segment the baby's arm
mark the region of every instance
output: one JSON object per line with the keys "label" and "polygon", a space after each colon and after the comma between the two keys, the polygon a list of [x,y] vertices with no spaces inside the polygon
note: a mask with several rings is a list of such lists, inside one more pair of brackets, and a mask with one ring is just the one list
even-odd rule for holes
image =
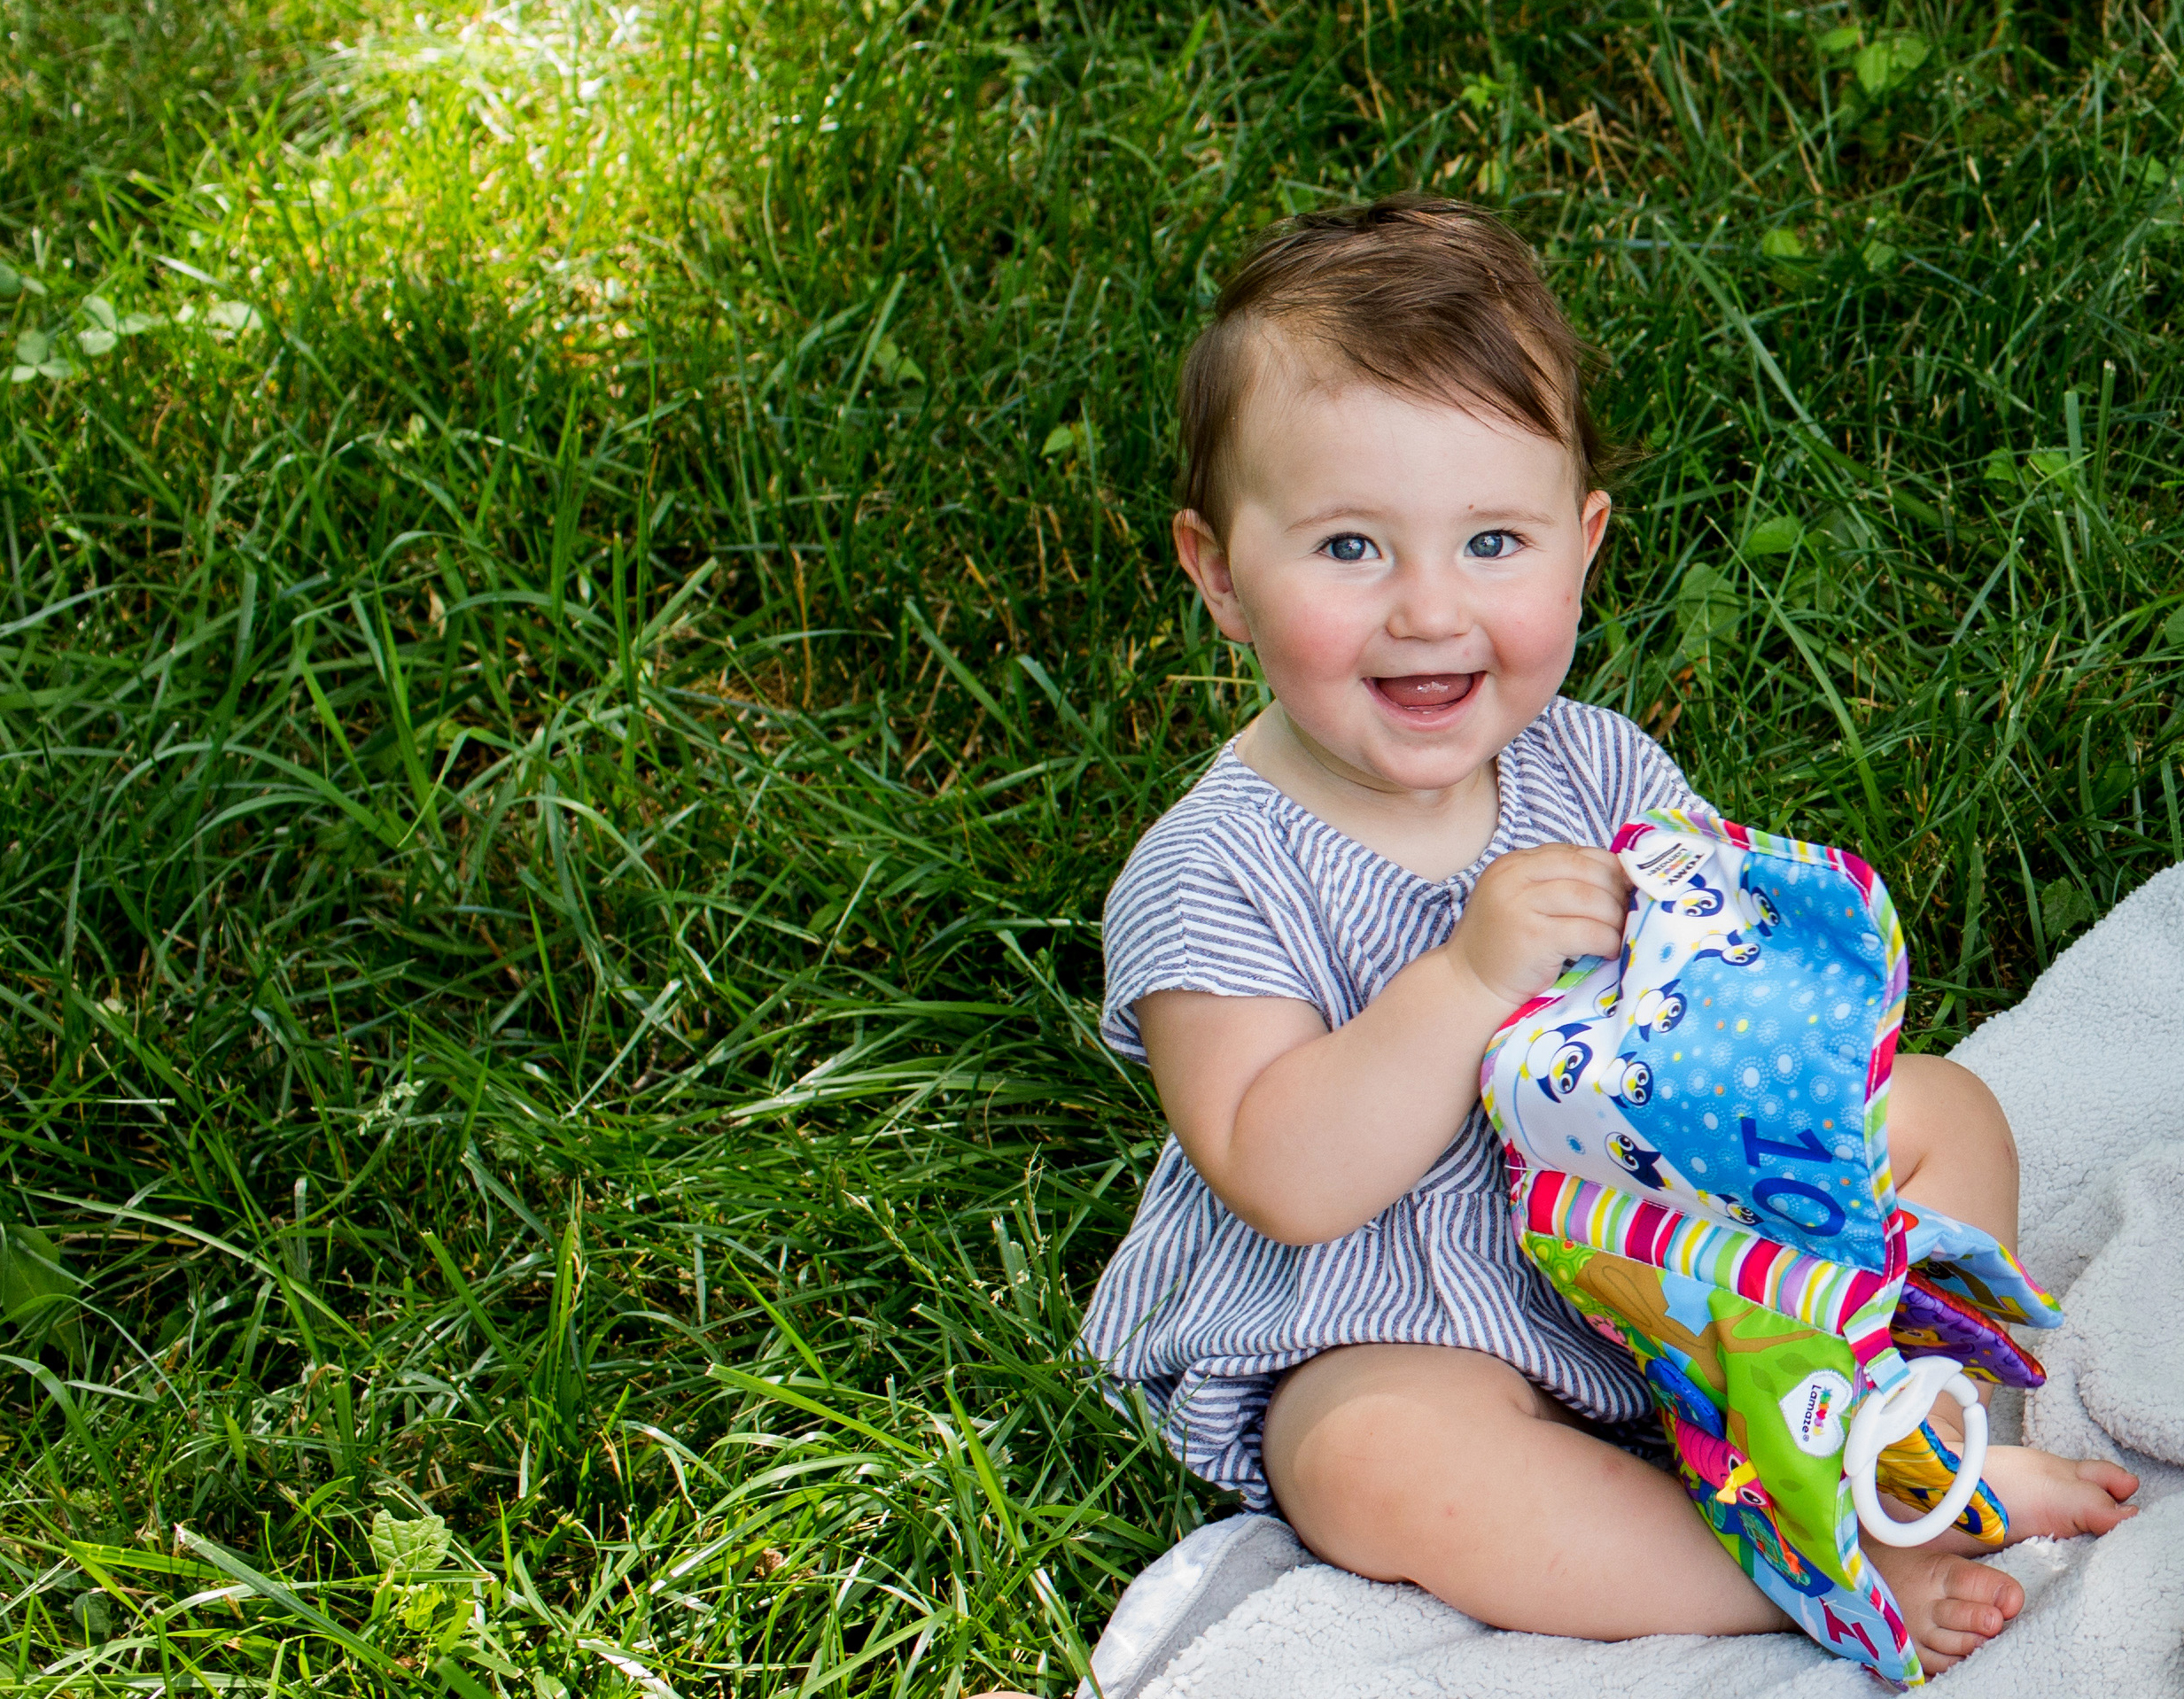
{"label": "baby's arm", "polygon": [[1620,951],[1628,884],[1618,861],[1603,850],[1557,844],[1504,855],[1486,870],[1449,941],[1406,966],[1357,1017],[1330,1032],[1312,1005],[1286,997],[1232,997],[1187,990],[1154,991],[1133,1005],[1162,1102],[1184,1150],[1213,1191],[1242,1220],[1270,1237],[1294,1244],[1320,1243],[1356,1230],[1411,1189],[1446,1149],[1477,1098],[1479,1066],[1492,1034],[1514,1006],[1551,984],[1567,958]]}

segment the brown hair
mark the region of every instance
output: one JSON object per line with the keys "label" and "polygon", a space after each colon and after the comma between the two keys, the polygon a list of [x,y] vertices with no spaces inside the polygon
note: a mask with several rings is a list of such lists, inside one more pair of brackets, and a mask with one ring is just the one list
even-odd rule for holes
{"label": "brown hair", "polygon": [[1357,376],[1398,394],[1496,411],[1512,423],[1560,442],[1574,455],[1582,493],[1612,468],[1616,456],[1589,415],[1583,383],[1597,356],[1575,336],[1523,241],[1491,213],[1463,202],[1410,193],[1288,219],[1270,227],[1220,292],[1212,322],[1185,357],[1178,388],[1183,461],[1177,500],[1225,535],[1232,469],[1228,463],[1238,417],[1259,368],[1258,339],[1271,328],[1334,355]]}

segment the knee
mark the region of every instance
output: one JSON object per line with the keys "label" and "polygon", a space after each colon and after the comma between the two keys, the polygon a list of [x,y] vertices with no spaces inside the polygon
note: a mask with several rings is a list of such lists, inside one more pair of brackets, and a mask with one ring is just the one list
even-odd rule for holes
{"label": "knee", "polygon": [[1374,1494],[1381,1479],[1397,1472],[1389,1465],[1407,1453],[1434,1443],[1417,1403],[1393,1390],[1357,1390],[1340,1400],[1310,1411],[1271,1411],[1266,1431],[1265,1462],[1279,1495],[1323,1503],[1350,1501]]}
{"label": "knee", "polygon": [[1310,1549],[1323,1560],[1377,1580],[1407,1579],[1408,1560],[1431,1527],[1456,1513],[1455,1496],[1447,1490],[1445,1462],[1452,1453],[1474,1458],[1491,1448],[1474,1432],[1453,1445],[1442,1422],[1420,1421],[1420,1412],[1400,1399],[1366,1394],[1354,1398],[1266,1449],[1266,1471],[1279,1510]]}
{"label": "knee", "polygon": [[[1339,1371],[1317,1386],[1302,1376],[1282,1388],[1270,1409],[1264,1432],[1263,1462],[1271,1485],[1285,1515],[1320,1555],[1366,1573],[1356,1558],[1385,1532],[1455,1508],[1452,1495],[1440,1492],[1454,1460],[1490,1457],[1519,1443],[1522,1429],[1540,1420],[1536,1395],[1516,1371],[1492,1362],[1479,1374],[1450,1373],[1455,1362],[1410,1362],[1390,1352],[1389,1358],[1354,1374]],[[1427,1347],[1436,1359],[1472,1355]]]}
{"label": "knee", "polygon": [[1475,1352],[1436,1346],[1372,1345],[1337,1349],[1311,1359],[1287,1376],[1276,1390],[1267,1410],[1264,1431],[1267,1459],[1400,1455],[1410,1447],[1532,1415],[1539,1397],[1519,1373],[1499,1361]]}
{"label": "knee", "polygon": [[1994,1094],[1978,1075],[1954,1060],[1932,1056],[1907,1055],[1897,1058],[1892,1088],[1892,1118],[1911,1133],[1921,1150],[1930,1151],[1941,1144],[1976,1151],[1983,1164],[1990,1164],[1996,1177],[2017,1178],[2018,1154],[2009,1121]]}
{"label": "knee", "polygon": [[1973,1072],[1951,1059],[1926,1059],[1935,1079],[1932,1090],[1936,1118],[1943,1124],[1957,1124],[1986,1144],[1997,1160],[2006,1161],[2013,1172],[2018,1159],[2014,1137],[2002,1106],[1985,1081]]}

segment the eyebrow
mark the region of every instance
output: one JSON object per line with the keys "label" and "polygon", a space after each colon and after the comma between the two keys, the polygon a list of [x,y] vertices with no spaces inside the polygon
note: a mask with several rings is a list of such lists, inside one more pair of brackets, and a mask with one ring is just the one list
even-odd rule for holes
{"label": "eyebrow", "polygon": [[[1338,503],[1301,518],[1284,528],[1286,532],[1309,531],[1345,518],[1371,522],[1386,516],[1381,509],[1365,506]],[[1511,523],[1536,525],[1551,523],[1551,516],[1542,511],[1512,508],[1498,509],[1489,508],[1480,509],[1469,516],[1471,523],[1489,525]]]}
{"label": "eyebrow", "polygon": [[1371,521],[1384,517],[1381,510],[1372,508],[1340,503],[1301,518],[1286,527],[1286,531],[1294,531],[1313,529],[1346,517]]}

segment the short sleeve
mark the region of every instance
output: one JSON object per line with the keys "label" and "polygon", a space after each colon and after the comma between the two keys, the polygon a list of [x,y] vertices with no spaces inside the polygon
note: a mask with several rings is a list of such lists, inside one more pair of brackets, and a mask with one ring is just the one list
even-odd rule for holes
{"label": "short sleeve", "polygon": [[1325,987],[1317,987],[1297,959],[1293,864],[1232,819],[1207,819],[1186,803],[1159,820],[1135,849],[1107,901],[1102,932],[1107,981],[1101,1020],[1101,1037],[1120,1054],[1141,1063],[1147,1059],[1132,1005],[1155,990],[1188,989],[1225,996],[1295,998],[1325,1009]]}
{"label": "short sleeve", "polygon": [[1713,806],[1697,793],[1671,756],[1630,719],[1610,710],[1558,698],[1540,724],[1547,737],[1559,790],[1581,810],[1592,841],[1605,846],[1621,826],[1648,811],[1659,808],[1694,809],[1714,813]]}
{"label": "short sleeve", "polygon": [[1697,810],[1709,813],[1716,812],[1710,802],[1698,794],[1673,758],[1652,738],[1633,725],[1628,727],[1633,741],[1630,763],[1631,789],[1625,818],[1654,809]]}

